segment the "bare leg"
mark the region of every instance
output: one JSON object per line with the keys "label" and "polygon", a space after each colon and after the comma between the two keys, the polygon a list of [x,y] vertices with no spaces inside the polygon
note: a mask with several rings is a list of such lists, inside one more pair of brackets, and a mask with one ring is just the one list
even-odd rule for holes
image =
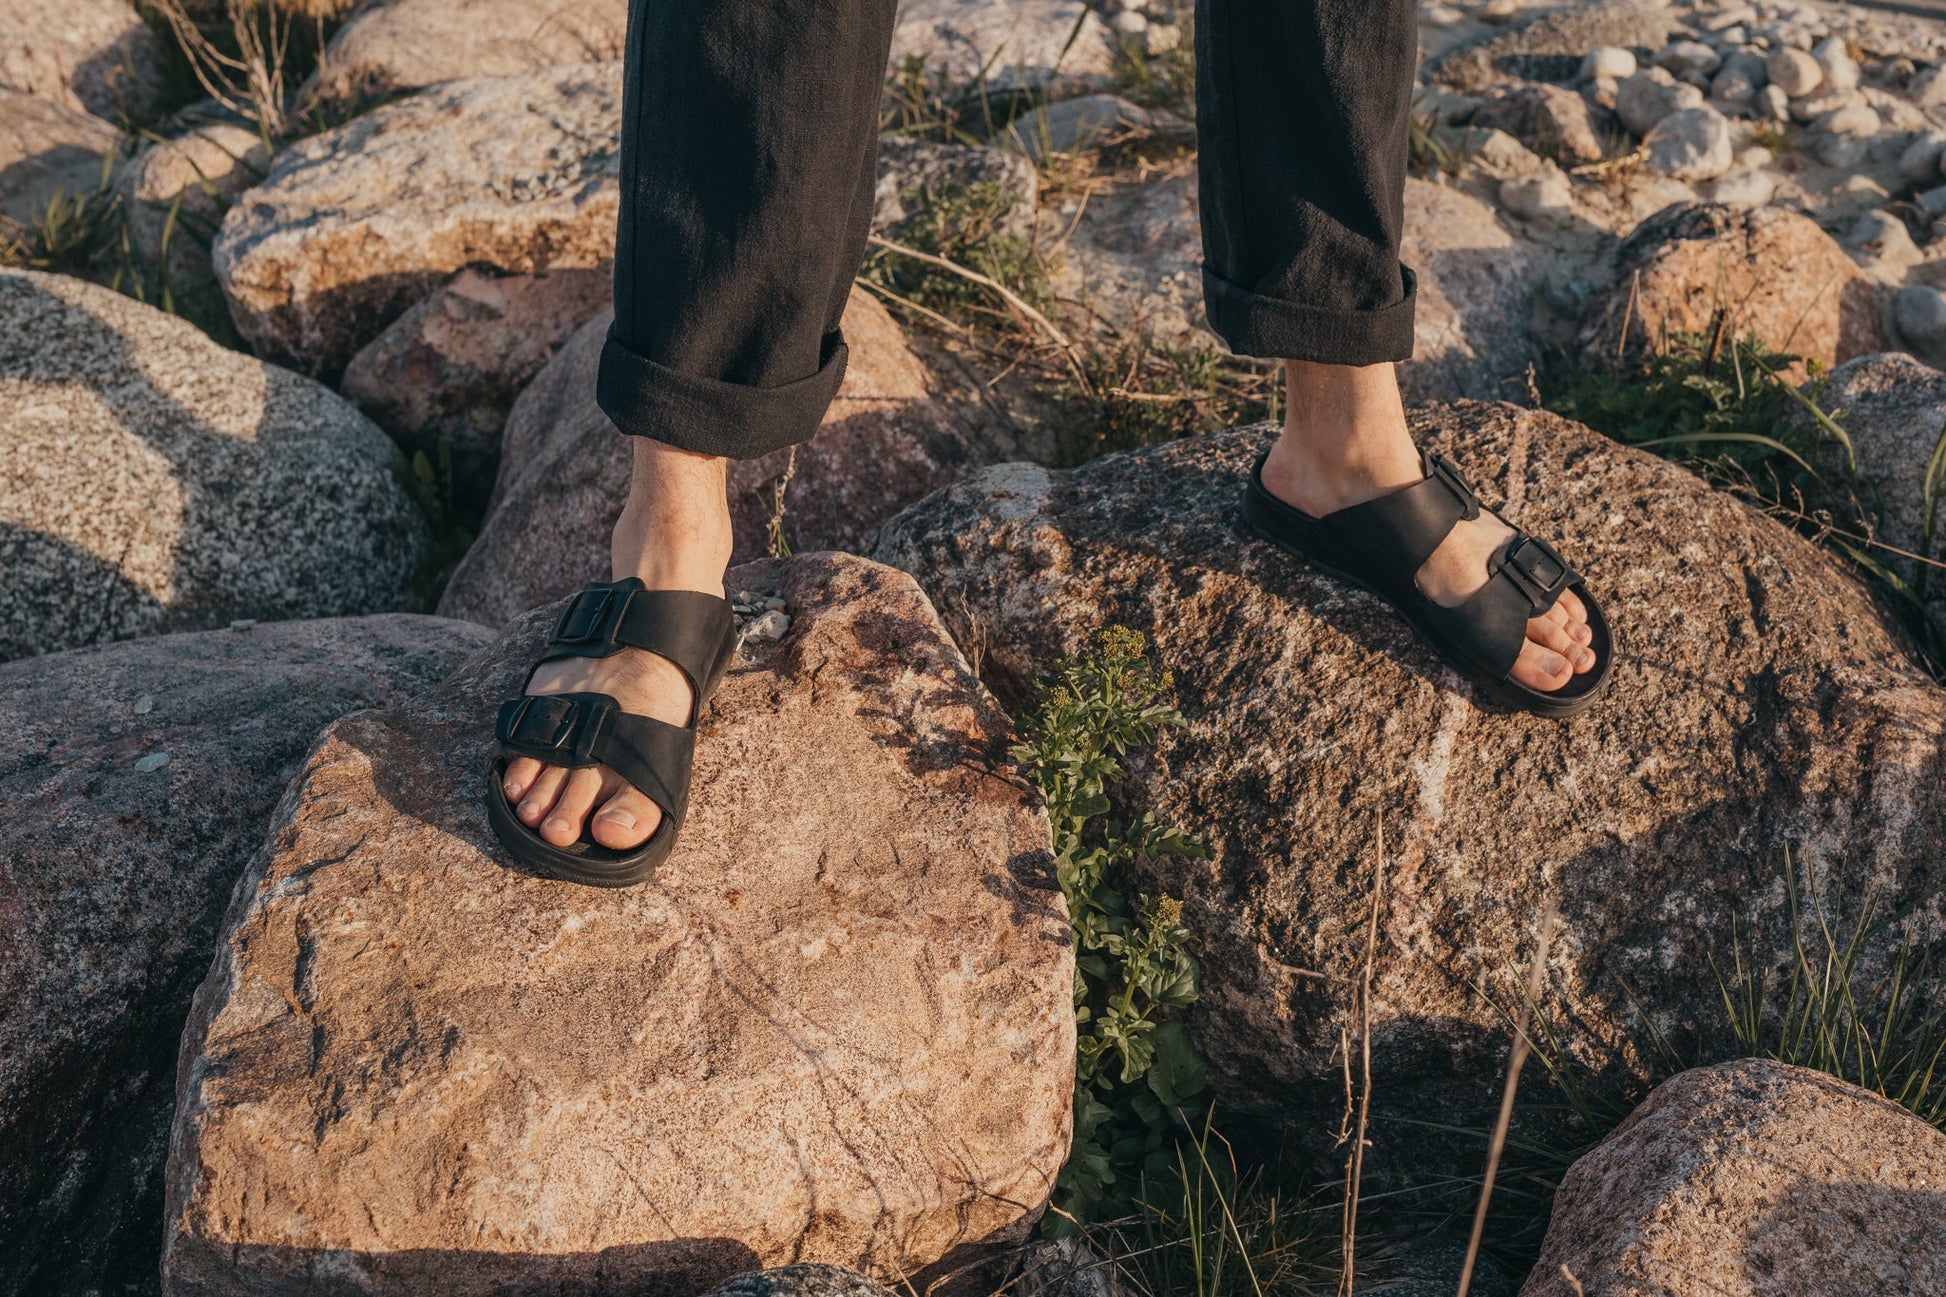
{"label": "bare leg", "polygon": [[[720,596],[733,542],[726,490],[727,460],[685,451],[643,437],[633,438],[634,461],[629,499],[612,535],[612,578],[640,577],[650,589],[695,590]],[[568,846],[578,839],[593,812],[592,838],[609,849],[630,850],[648,840],[661,820],[660,808],[604,767],[571,770],[520,757],[509,763],[502,788],[521,820],[554,845]],[[678,725],[688,725],[694,695],[683,672],[658,655],[630,649],[601,659],[570,658],[544,664],[534,673],[530,694],[588,691],[612,695],[624,710]]]}
{"label": "bare leg", "polygon": [[[1412,485],[1422,479],[1419,454],[1407,431],[1394,366],[1388,363],[1362,367],[1332,366],[1286,361],[1287,406],[1283,430],[1263,468],[1263,484],[1273,495],[1315,517]],[[1535,690],[1554,691],[1596,665],[1584,606],[1570,591],[1544,616],[1529,621],[1527,639],[1512,673],[1515,680]],[[1419,571],[1416,584],[1434,601],[1449,607],[1462,603],[1489,580],[1486,564],[1514,534],[1499,518],[1484,512],[1473,522],[1461,522]]]}

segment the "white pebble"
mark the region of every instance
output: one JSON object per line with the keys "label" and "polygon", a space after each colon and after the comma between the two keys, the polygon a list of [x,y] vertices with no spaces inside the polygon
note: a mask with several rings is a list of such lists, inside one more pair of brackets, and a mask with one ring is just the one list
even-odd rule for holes
{"label": "white pebble", "polygon": [[143,694],[135,700],[132,710],[136,715],[146,715],[154,709],[154,698],[148,694]]}
{"label": "white pebble", "polygon": [[1903,220],[1886,211],[1878,210],[1863,214],[1844,239],[1845,245],[1859,253],[1863,261],[1907,267],[1918,263],[1923,257]]}
{"label": "white pebble", "polygon": [[134,772],[142,774],[152,773],[165,767],[170,762],[170,755],[164,752],[151,754],[141,758],[134,763]]}
{"label": "white pebble", "polygon": [[1125,10],[1111,19],[1111,25],[1116,31],[1126,34],[1138,34],[1147,30],[1148,20],[1142,13],[1132,10]]}
{"label": "white pebble", "polygon": [[1680,110],[1669,115],[1659,122],[1644,140],[1648,168],[1682,181],[1691,182],[1714,179],[1728,171],[1735,158],[1728,119],[1716,109],[1705,106]]}
{"label": "white pebble", "polygon": [[1774,51],[1767,60],[1769,84],[1779,87],[1788,98],[1797,99],[1810,94],[1819,88],[1823,80],[1823,70],[1818,61],[1805,51],[1789,48]]}
{"label": "white pebble", "polygon": [[1758,91],[1752,102],[1753,108],[1761,118],[1778,122],[1789,121],[1789,101],[1784,91],[1775,84],[1768,84]]}
{"label": "white pebble", "polygon": [[1852,59],[1842,40],[1832,37],[1821,42],[1811,50],[1811,54],[1821,68],[1825,85],[1835,90],[1850,90],[1858,87],[1860,79],[1860,68]]}
{"label": "white pebble", "polygon": [[1181,27],[1172,23],[1151,23],[1145,34],[1145,46],[1147,53],[1151,56],[1163,55],[1177,50],[1181,44]]}
{"label": "white pebble", "polygon": [[1937,288],[1921,284],[1909,284],[1899,290],[1894,300],[1894,322],[1902,338],[1918,358],[1937,367],[1946,357],[1946,299]]}
{"label": "white pebble", "polygon": [[1946,130],[1930,128],[1917,133],[1901,154],[1898,163],[1898,169],[1903,177],[1915,183],[1925,183],[1938,177],[1942,152],[1946,152]]}
{"label": "white pebble", "polygon": [[745,632],[745,638],[758,640],[773,641],[781,640],[789,628],[790,620],[785,613],[775,610],[766,612],[752,621]]}
{"label": "white pebble", "polygon": [[1946,64],[1922,69],[1913,76],[1906,88],[1906,95],[1921,107],[1930,108],[1946,105]]}
{"label": "white pebble", "polygon": [[1572,186],[1565,173],[1553,162],[1549,161],[1532,173],[1503,181],[1498,190],[1501,205],[1516,217],[1533,222],[1565,222],[1574,216]]}
{"label": "white pebble", "polygon": [[1679,76],[1689,72],[1711,73],[1721,65],[1721,57],[1713,48],[1698,41],[1685,40],[1675,42],[1665,47],[1653,56],[1654,63]]}
{"label": "white pebble", "polygon": [[1720,203],[1756,207],[1762,206],[1769,202],[1775,191],[1777,179],[1762,170],[1745,169],[1733,171],[1717,179],[1712,190],[1713,201]]}
{"label": "white pebble", "polygon": [[245,618],[230,621],[228,628],[233,631],[248,631],[257,625],[256,619]]}
{"label": "white pebble", "polygon": [[1630,49],[1609,45],[1603,45],[1592,48],[1583,60],[1581,75],[1583,79],[1592,80],[1607,78],[1619,81],[1634,75],[1638,69],[1636,57]]}

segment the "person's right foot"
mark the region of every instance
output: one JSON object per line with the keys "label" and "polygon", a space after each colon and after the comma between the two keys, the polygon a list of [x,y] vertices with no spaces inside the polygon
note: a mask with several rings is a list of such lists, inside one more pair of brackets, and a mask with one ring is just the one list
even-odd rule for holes
{"label": "person's right foot", "polygon": [[[723,597],[722,576],[733,548],[725,478],[726,460],[692,454],[638,437],[634,443],[634,468],[629,499],[612,537],[613,580],[639,576],[651,590],[694,590]],[[662,808],[605,766],[569,769],[520,756],[507,764],[501,790],[521,821],[553,846],[570,846],[586,832],[599,845],[614,850],[633,850],[649,840],[662,820]],[[691,725],[695,694],[685,674],[670,661],[646,651],[626,649],[605,658],[567,658],[541,664],[534,674],[526,693],[595,692],[610,695],[623,710],[680,726]]]}

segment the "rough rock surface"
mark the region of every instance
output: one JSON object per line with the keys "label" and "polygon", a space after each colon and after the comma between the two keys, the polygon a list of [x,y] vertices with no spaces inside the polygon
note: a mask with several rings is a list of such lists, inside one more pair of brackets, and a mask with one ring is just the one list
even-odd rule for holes
{"label": "rough rock surface", "polygon": [[[1857,457],[1859,474],[1873,487],[1869,497],[1877,506],[1878,537],[1887,544],[1917,554],[1926,527],[1924,479],[1946,425],[1946,375],[1902,354],[1881,354],[1856,358],[1832,372],[1825,399],[1831,408],[1844,412],[1843,421]],[[1946,507],[1935,501],[1930,558],[1946,562]],[[1926,582],[1935,614],[1946,618],[1946,571],[1934,570]],[[1917,578],[1919,565],[1895,555],[1883,554],[1877,556],[1910,582]]]}
{"label": "rough rock surface", "polygon": [[865,1275],[845,1267],[828,1265],[800,1264],[737,1275],[713,1289],[705,1297],[892,1297],[891,1291]]}
{"label": "rough rock surface", "polygon": [[162,1178],[181,1024],[207,963],[224,902],[318,730],[359,707],[396,704],[436,682],[491,637],[479,627],[429,618],[390,616],[296,622],[152,638],[0,665],[0,790],[11,810],[0,848],[0,1237],[0,1289],[11,1293],[151,1290],[161,1243]]}
{"label": "rough rock surface", "polygon": [[1946,1135],[1900,1106],[1819,1072],[1752,1059],[1684,1072],[1659,1086],[1612,1135],[1571,1167],[1559,1188],[1544,1249],[1521,1297],[1568,1297],[1574,1291],[1560,1273],[1564,1264],[1589,1294],[1617,1297],[1734,1293],[1758,1297],[1796,1297],[1811,1293],[1938,1293],[1946,1290]]}
{"label": "rough rock surface", "polygon": [[[509,419],[493,505],[479,538],[453,575],[440,605],[442,614],[498,626],[522,611],[607,576],[608,537],[626,499],[631,455],[628,441],[593,402],[594,380],[608,318],[606,314],[587,324],[522,394]],[[972,456],[964,438],[929,394],[925,370],[909,349],[896,322],[865,291],[854,289],[843,320],[851,355],[840,391],[816,436],[798,449],[732,465],[730,490],[740,558],[765,554],[776,483],[789,466],[792,476],[785,493],[784,538],[794,550],[865,548],[881,522],[909,503],[953,479]]]}
{"label": "rough rock surface", "polygon": [[1575,78],[1588,51],[1600,45],[1654,50],[1661,47],[1677,20],[1668,8],[1651,3],[1624,2],[1564,7],[1542,13],[1512,29],[1490,34],[1447,52],[1425,67],[1425,78],[1467,91],[1477,91],[1511,79],[1566,82]]}
{"label": "rough rock surface", "polygon": [[104,179],[104,158],[119,149],[121,135],[108,123],[54,100],[0,87],[0,216],[30,227],[39,221],[57,198],[93,195]]}
{"label": "rough rock surface", "polygon": [[1115,64],[1107,26],[1079,0],[909,0],[899,6],[887,68],[896,74],[912,59],[922,60],[927,82],[950,95],[976,90],[984,68],[986,86],[997,89],[1085,84],[1107,79]]}
{"label": "rough rock surface", "polygon": [[0,660],[141,634],[219,626],[240,618],[284,619],[397,609],[426,540],[424,522],[393,476],[391,442],[348,403],[314,382],[220,347],[189,323],[77,278],[0,270],[0,556]]}
{"label": "rough rock surface", "polygon": [[484,501],[492,489],[507,412],[523,387],[586,322],[605,311],[612,302],[612,273],[605,269],[544,271],[528,276],[496,276],[468,268],[413,307],[353,357],[338,388],[407,450],[437,455],[442,444],[450,448],[457,494],[469,501]]}
{"label": "rough rock surface", "polygon": [[366,0],[331,40],[324,59],[326,74],[317,79],[312,91],[323,101],[355,104],[371,96],[401,93],[456,79],[527,74],[560,65],[620,59],[629,8],[625,0],[573,0],[539,6],[528,0]]}
{"label": "rough rock surface", "polygon": [[1299,1129],[1335,1128],[1333,1053],[1362,954],[1382,814],[1386,868],[1375,984],[1376,1176],[1389,1156],[1424,1170],[1434,1162],[1423,1128],[1387,1134],[1389,1113],[1477,1126],[1489,1122],[1504,1058],[1504,1021],[1479,990],[1509,1004],[1546,894],[1558,894],[1564,918],[1550,992],[1589,1057],[1640,1039],[1642,1009],[1671,1032],[1716,992],[1707,956],[1785,924],[1784,846],[1790,844],[1828,914],[1850,914],[1870,886],[1887,914],[1912,909],[1915,941],[1936,940],[1942,928],[1939,862],[1946,845],[1946,692],[1918,671],[1859,585],[1809,544],[1682,470],[1555,417],[1493,404],[1418,407],[1411,419],[1420,443],[1447,452],[1512,519],[1558,541],[1603,601],[1621,644],[1613,693],[1572,723],[1485,712],[1381,604],[1246,536],[1239,515],[1240,484],[1270,435],[1259,427],[1106,458],[1068,474],[1013,463],[986,470],[912,507],[884,527],[875,556],[914,572],[1005,698],[1099,626],[1121,623],[1149,635],[1187,720],[1132,785],[1163,817],[1205,836],[1214,858],[1146,866],[1137,885],[1180,895],[1204,965],[1205,991],[1191,1018],[1226,1108],[1275,1115]]}
{"label": "rough rock surface", "polygon": [[343,719],[324,734],[238,889],[186,1030],[168,1178],[164,1280],[173,1292],[273,1294],[313,1291],[320,1266],[372,1293],[695,1293],[738,1272],[796,1261],[842,1263],[885,1278],[916,1272],[960,1244],[1019,1237],[1049,1192],[1068,1147],[1074,1041],[1071,946],[1038,800],[1003,773],[1008,728],[909,577],[860,558],[829,554],[733,569],[731,586],[778,592],[792,621],[784,640],[734,667],[702,720],[694,792],[681,846],[648,885],[610,892],[551,881],[515,868],[495,846],[480,802],[493,707],[519,687],[559,608],[537,610],[442,686],[412,703]]}
{"label": "rough rock surface", "polygon": [[260,354],[312,373],[336,377],[355,352],[460,267],[479,264],[512,273],[599,266],[611,258],[619,190],[620,67],[609,63],[570,65],[521,76],[454,81],[378,109],[279,152],[264,183],[244,195],[226,216],[212,254],[238,327]]}
{"label": "rough rock surface", "polygon": [[0,87],[24,92],[111,120],[122,114],[143,117],[158,108],[163,87],[159,71],[160,43],[126,0],[0,0]]}
{"label": "rough rock surface", "polygon": [[1776,208],[1744,209],[1714,203],[1673,206],[1643,222],[1620,246],[1614,283],[1592,308],[1582,331],[1582,343],[1594,354],[1613,357],[1626,319],[1628,353],[1635,354],[1664,331],[1707,334],[1715,311],[1726,311],[1732,330],[1755,335],[1773,349],[1819,361],[1826,366],[1886,348],[1873,287],[1834,239],[1806,216]]}

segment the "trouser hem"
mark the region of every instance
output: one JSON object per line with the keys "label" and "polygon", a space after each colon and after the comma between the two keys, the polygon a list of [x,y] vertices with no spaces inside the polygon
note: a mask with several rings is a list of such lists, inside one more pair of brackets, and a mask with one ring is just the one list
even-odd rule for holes
{"label": "trouser hem", "polygon": [[1404,295],[1398,303],[1374,310],[1336,310],[1257,294],[1204,269],[1201,276],[1210,327],[1238,354],[1256,357],[1292,359],[1324,364],[1358,366],[1409,360],[1413,353],[1417,276],[1408,268],[1400,266]]}
{"label": "trouser hem", "polygon": [[823,364],[811,376],[777,387],[758,387],[684,374],[627,348],[610,332],[600,357],[596,395],[598,405],[624,434],[647,438],[695,453],[737,459],[753,459],[808,440],[817,430],[842,381],[849,352],[840,332],[826,335]]}

